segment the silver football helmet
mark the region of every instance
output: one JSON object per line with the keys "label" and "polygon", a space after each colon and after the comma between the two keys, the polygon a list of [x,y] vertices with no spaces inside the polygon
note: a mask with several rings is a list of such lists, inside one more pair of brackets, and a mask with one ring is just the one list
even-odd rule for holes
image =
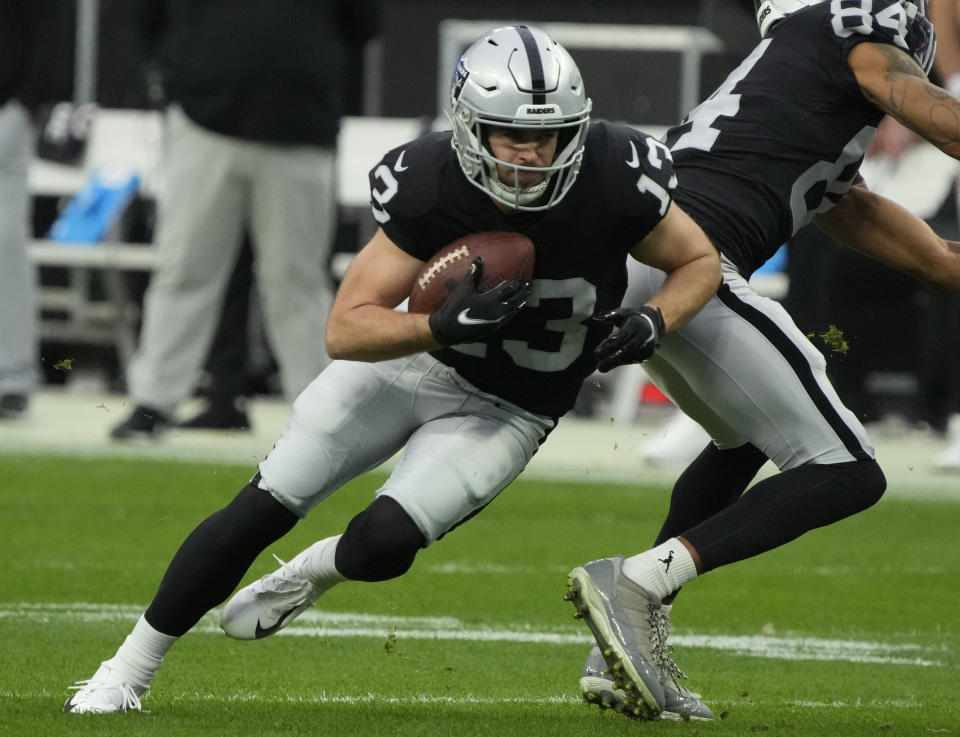
{"label": "silver football helmet", "polygon": [[[911,54],[925,74],[929,74],[936,51],[936,36],[931,22],[928,17],[928,0],[901,0],[905,15],[901,21],[902,38],[904,39],[904,50]],[[765,37],[772,26],[785,16],[812,5],[816,5],[827,0],[755,0],[756,18],[761,36]]]}
{"label": "silver football helmet", "polygon": [[[458,63],[451,90],[452,145],[467,179],[495,200],[521,211],[538,211],[550,208],[562,199],[573,184],[580,169],[592,104],[587,97],[579,70],[570,54],[540,29],[525,24],[494,29],[484,34],[465,51]],[[558,130],[559,135],[556,155],[551,165],[545,168],[516,165],[495,158],[486,145],[487,127]],[[546,172],[545,180],[533,186],[522,188],[516,175],[521,171]],[[502,182],[497,172],[497,164],[513,168],[513,184]]]}

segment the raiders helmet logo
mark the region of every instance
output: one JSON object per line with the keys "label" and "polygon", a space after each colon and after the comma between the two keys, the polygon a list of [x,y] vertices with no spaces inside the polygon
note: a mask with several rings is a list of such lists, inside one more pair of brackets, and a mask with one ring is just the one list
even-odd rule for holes
{"label": "raiders helmet logo", "polygon": [[458,100],[462,91],[464,85],[469,75],[469,71],[465,68],[462,57],[455,71],[453,86],[451,93],[453,100]]}

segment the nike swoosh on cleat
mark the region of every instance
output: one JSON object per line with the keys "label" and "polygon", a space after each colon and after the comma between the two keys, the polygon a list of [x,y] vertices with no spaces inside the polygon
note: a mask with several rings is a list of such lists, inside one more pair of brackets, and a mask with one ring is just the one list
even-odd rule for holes
{"label": "nike swoosh on cleat", "polygon": [[458,322],[463,325],[470,325],[493,324],[497,323],[505,319],[505,315],[495,319],[472,318],[468,314],[469,308],[460,312],[457,317]]}
{"label": "nike swoosh on cleat", "polygon": [[263,628],[260,623],[259,618],[256,624],[255,631],[255,639],[260,639],[270,635],[280,628],[288,617],[295,612],[298,607],[296,606],[281,615],[274,625],[267,628]]}
{"label": "nike swoosh on cleat", "polygon": [[640,167],[640,161],[638,153],[635,145],[633,141],[631,141],[630,146],[632,153],[632,158],[624,162],[630,167],[635,169]]}

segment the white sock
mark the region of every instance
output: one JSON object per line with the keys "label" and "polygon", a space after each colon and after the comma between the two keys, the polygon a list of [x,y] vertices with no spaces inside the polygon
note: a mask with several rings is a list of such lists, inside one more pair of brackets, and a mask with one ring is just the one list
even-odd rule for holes
{"label": "white sock", "polygon": [[345,581],[346,577],[339,572],[335,565],[335,558],[337,545],[342,535],[338,535],[321,540],[299,554],[306,557],[304,572],[314,586],[327,589],[340,582]]}
{"label": "white sock", "polygon": [[626,559],[621,570],[625,576],[662,599],[677,591],[683,585],[697,577],[697,572],[693,559],[684,545],[674,537],[652,549]]}
{"label": "white sock", "polygon": [[179,638],[160,633],[147,622],[144,615],[141,615],[133,630],[120,647],[112,660],[106,662],[111,667],[119,671],[143,692],[147,689],[162,663],[166,653]]}

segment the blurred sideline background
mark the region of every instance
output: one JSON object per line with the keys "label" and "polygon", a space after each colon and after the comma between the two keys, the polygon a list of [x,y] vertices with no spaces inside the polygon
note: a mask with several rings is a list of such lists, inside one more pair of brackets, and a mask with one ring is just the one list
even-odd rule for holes
{"label": "blurred sideline background", "polygon": [[[156,176],[162,162],[163,122],[152,93],[144,49],[137,47],[134,0],[78,0],[72,47],[62,51],[74,59],[73,119],[84,123],[62,147],[50,146],[33,161],[30,178],[34,209],[31,256],[38,270],[44,383],[24,419],[0,423],[0,447],[5,452],[57,451],[117,455],[140,454],[256,463],[269,449],[287,416],[287,405],[279,396],[275,362],[264,339],[253,341],[248,365],[252,432],[175,431],[151,446],[123,446],[107,441],[107,430],[131,409],[125,404],[124,367],[138,340],[141,299],[150,274]],[[442,3],[428,0],[383,3],[383,33],[356,54],[350,70],[352,98],[339,138],[339,228],[331,269],[337,276],[375,228],[367,203],[367,171],[387,149],[443,123],[443,102],[458,54],[484,29],[515,20],[543,25],[575,53],[594,103],[594,117],[629,123],[658,135],[716,87],[757,39],[752,0],[676,0],[670,3],[607,2],[595,7],[564,1]],[[798,324],[829,354],[831,376],[845,401],[870,427],[893,491],[951,496],[960,465],[943,456],[960,408],[957,367],[960,299],[926,290],[912,280],[835,247],[816,232],[803,231],[757,279],[758,290],[785,302]],[[670,483],[683,463],[706,442],[696,429],[677,421],[668,402],[646,382],[641,368],[633,367],[588,381],[573,417],[566,420],[531,465],[530,473],[578,478],[657,479]],[[919,144],[897,162],[873,159],[863,167],[868,183],[928,220],[945,237],[958,238],[954,162],[926,144]],[[94,176],[105,182],[136,182],[102,217],[110,219],[102,239],[86,243],[50,242],[50,227]],[[834,326],[849,346],[841,353],[830,339]]]}

